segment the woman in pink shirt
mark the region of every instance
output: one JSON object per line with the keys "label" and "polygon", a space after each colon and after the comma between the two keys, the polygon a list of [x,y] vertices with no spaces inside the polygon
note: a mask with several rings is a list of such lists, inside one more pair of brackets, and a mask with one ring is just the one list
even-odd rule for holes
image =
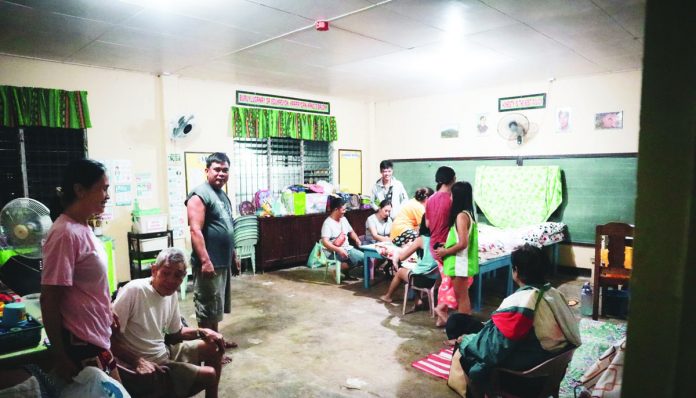
{"label": "woman in pink shirt", "polygon": [[450,227],[448,223],[450,211],[452,205],[451,188],[456,181],[456,176],[454,170],[446,165],[438,169],[436,173],[436,192],[427,200],[425,215],[427,225],[431,232],[430,245],[431,254],[437,260],[438,266],[441,276],[441,283],[438,289],[438,303],[435,309],[437,317],[436,326],[440,327],[444,327],[447,321],[448,313],[448,308],[458,308],[458,302],[452,286],[452,281],[450,277],[443,274],[443,265],[442,260],[434,250],[440,246],[445,244]]}
{"label": "woman in pink shirt", "polygon": [[68,164],[58,193],[63,210],[50,229],[43,250],[43,261],[41,301],[42,315],[46,332],[51,343],[51,352],[58,375],[69,382],[85,365],[98,367],[120,382],[115,361],[110,350],[111,324],[113,320],[107,278],[107,257],[102,244],[87,225],[88,218],[102,213],[109,198],[108,192],[109,182],[104,165],[94,160],[80,159]]}

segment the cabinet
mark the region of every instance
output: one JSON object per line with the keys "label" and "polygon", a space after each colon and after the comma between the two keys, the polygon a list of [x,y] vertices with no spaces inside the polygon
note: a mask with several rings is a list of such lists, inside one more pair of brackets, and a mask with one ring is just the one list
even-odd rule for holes
{"label": "cabinet", "polygon": [[160,251],[165,248],[173,246],[173,233],[171,229],[166,231],[139,234],[130,232],[128,234],[128,245],[129,255],[130,275],[131,279],[146,277],[150,275],[150,266],[155,260]]}
{"label": "cabinet", "polygon": [[[329,213],[323,213],[298,216],[272,217],[259,218],[259,240],[256,251],[257,265],[264,271],[285,266],[295,265],[305,263],[314,245],[321,238],[321,226]],[[367,218],[374,213],[372,209],[360,209],[346,212],[346,217],[358,236],[365,234],[365,223]]]}

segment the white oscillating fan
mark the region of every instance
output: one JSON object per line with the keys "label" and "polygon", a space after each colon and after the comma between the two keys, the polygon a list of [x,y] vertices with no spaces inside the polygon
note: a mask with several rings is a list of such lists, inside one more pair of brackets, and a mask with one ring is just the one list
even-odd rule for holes
{"label": "white oscillating fan", "polygon": [[52,224],[48,208],[38,201],[28,198],[17,198],[6,204],[0,211],[0,249],[10,255],[6,262],[0,268],[0,280],[11,289],[21,296],[32,293],[40,293],[40,287],[42,263],[42,245]]}
{"label": "white oscillating fan", "polygon": [[524,141],[524,137],[528,135],[530,126],[530,123],[527,117],[519,113],[510,113],[501,118],[498,125],[498,133],[504,140],[515,141],[518,145],[522,145]]}
{"label": "white oscillating fan", "polygon": [[194,129],[194,124],[191,120],[195,118],[192,114],[187,116],[181,116],[178,121],[174,122],[171,134],[171,139],[181,139],[186,137],[190,135]]}

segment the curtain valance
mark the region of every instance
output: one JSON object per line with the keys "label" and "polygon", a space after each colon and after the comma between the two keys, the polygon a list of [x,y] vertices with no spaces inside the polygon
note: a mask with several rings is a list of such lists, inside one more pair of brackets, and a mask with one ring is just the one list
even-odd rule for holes
{"label": "curtain valance", "polygon": [[338,137],[335,117],[277,110],[271,109],[238,107],[232,106],[232,126],[234,138],[256,138],[279,137],[319,141],[336,141]]}
{"label": "curtain valance", "polygon": [[0,86],[0,126],[9,127],[19,127],[30,126],[79,129],[91,127],[86,91],[68,91],[56,89],[49,89],[28,87]]}

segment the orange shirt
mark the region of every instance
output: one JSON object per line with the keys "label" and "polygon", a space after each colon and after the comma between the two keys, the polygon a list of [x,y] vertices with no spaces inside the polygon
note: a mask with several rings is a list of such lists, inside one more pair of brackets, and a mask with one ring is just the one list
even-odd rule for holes
{"label": "orange shirt", "polygon": [[392,223],[390,238],[393,239],[397,237],[405,231],[409,229],[413,229],[418,230],[422,218],[425,212],[425,206],[413,198],[412,198],[403,205],[394,219]]}

